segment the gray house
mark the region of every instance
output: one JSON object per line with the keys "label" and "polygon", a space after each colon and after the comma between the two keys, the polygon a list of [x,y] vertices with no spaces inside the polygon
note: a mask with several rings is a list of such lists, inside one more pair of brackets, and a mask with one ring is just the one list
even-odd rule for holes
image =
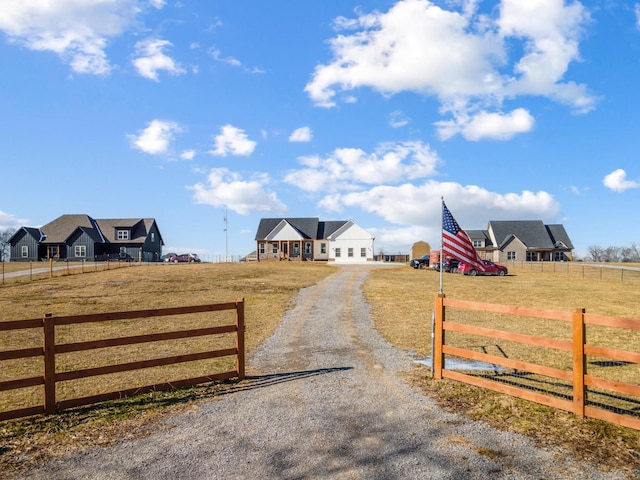
{"label": "gray house", "polygon": [[541,221],[490,221],[486,230],[465,230],[481,258],[499,263],[509,261],[569,261],[573,259],[572,254],[574,247],[563,225],[559,224],[546,225]]}
{"label": "gray house", "polygon": [[68,260],[110,260],[159,261],[162,254],[163,241],[155,220],[151,218],[113,219],[104,219],[96,220],[85,214],[63,215],[40,228],[30,227],[22,227],[10,238],[11,254],[11,261]]}

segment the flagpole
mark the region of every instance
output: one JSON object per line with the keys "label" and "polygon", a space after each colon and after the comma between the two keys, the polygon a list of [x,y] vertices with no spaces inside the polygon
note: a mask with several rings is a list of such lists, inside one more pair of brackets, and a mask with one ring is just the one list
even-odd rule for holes
{"label": "flagpole", "polygon": [[443,235],[444,227],[443,223],[444,213],[444,201],[442,196],[441,198],[441,237],[440,256],[439,260],[440,286],[439,293],[443,295],[443,260],[444,256],[443,247]]}

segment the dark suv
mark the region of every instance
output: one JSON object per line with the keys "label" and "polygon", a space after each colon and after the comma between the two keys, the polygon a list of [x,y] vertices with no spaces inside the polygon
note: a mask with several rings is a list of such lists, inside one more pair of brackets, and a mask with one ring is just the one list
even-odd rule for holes
{"label": "dark suv", "polygon": [[[460,261],[454,258],[453,258],[447,257],[449,258],[445,258],[442,265],[443,271],[449,273],[453,273],[457,272],[457,268],[460,262]],[[440,267],[440,263],[435,264],[435,269],[439,271]]]}
{"label": "dark suv", "polygon": [[430,254],[426,254],[422,256],[417,258],[411,259],[410,264],[410,266],[416,269],[425,269],[429,267]]}

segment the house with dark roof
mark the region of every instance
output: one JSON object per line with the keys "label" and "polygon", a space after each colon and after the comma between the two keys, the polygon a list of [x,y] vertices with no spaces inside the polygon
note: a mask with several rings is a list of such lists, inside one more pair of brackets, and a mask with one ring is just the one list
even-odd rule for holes
{"label": "house with dark roof", "polygon": [[264,218],[260,220],[255,239],[257,246],[257,260],[294,260],[317,261],[354,262],[364,262],[373,260],[374,242],[374,237],[351,220],[345,221],[321,221],[317,218]]}
{"label": "house with dark roof", "polygon": [[155,262],[160,260],[164,243],[154,218],[102,219],[97,220],[85,214],[66,214],[39,228],[33,227],[23,227],[16,231],[10,240],[11,254],[11,261],[68,260],[97,260],[120,259]]}
{"label": "house with dark roof", "polygon": [[480,257],[497,263],[509,261],[572,261],[573,245],[563,225],[559,224],[546,225],[539,221],[490,221],[486,230],[466,230],[467,234],[473,243]]}

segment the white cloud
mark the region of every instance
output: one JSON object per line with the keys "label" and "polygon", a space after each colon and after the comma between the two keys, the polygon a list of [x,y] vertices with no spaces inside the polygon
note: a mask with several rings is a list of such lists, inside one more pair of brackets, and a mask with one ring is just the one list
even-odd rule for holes
{"label": "white cloud", "polygon": [[640,30],[640,3],[636,3],[634,6],[634,11],[636,18],[636,25]]}
{"label": "white cloud", "polygon": [[368,153],[360,149],[352,148],[338,148],[325,158],[317,157],[302,157],[297,160],[306,168],[289,172],[285,177],[284,181],[309,192],[352,190],[358,185],[363,184],[369,185],[373,184],[394,183],[408,179],[422,178],[433,175],[440,160],[436,152],[427,145],[420,142],[404,142],[392,143],[382,143],[373,153]]}
{"label": "white cloud", "polygon": [[4,230],[12,228],[13,229],[17,229],[23,226],[29,226],[29,219],[18,218],[13,215],[0,210],[0,230]]}
{"label": "white cloud", "polygon": [[305,126],[306,127],[300,127],[293,131],[289,137],[289,142],[309,142],[312,138],[312,132],[309,127]]}
{"label": "white cloud", "polygon": [[257,142],[248,139],[248,137],[244,130],[238,128],[231,125],[226,125],[221,128],[221,133],[215,137],[215,149],[208,152],[211,154],[218,156],[226,156],[230,154],[238,156],[250,156],[256,148]]}
{"label": "white cloud", "polygon": [[640,188],[640,183],[636,181],[627,180],[627,174],[625,170],[621,169],[617,169],[604,177],[603,182],[604,186],[615,192],[623,192],[629,189]]}
{"label": "white cloud", "polygon": [[276,193],[267,190],[266,186],[269,180],[268,175],[259,175],[248,181],[242,179],[239,174],[231,172],[225,168],[215,168],[209,172],[206,184],[199,183],[188,188],[193,190],[193,199],[196,204],[205,204],[217,207],[224,207],[244,216],[253,212],[266,212],[278,214],[286,212],[287,208],[277,197]]}
{"label": "white cloud", "polygon": [[180,154],[180,158],[183,160],[193,160],[193,157],[194,159],[196,154],[195,150],[185,150]]}
{"label": "white cloud", "polygon": [[233,66],[238,67],[242,66],[242,63],[237,59],[231,56],[223,57],[221,52],[218,48],[214,47],[209,50],[209,52],[214,59],[219,62],[226,63]]}
{"label": "white cloud", "polygon": [[395,111],[390,113],[389,119],[389,123],[391,127],[396,128],[400,128],[409,124],[410,120],[403,112],[399,111]]}
{"label": "white cloud", "polygon": [[70,64],[74,72],[88,74],[108,74],[112,68],[107,58],[105,50],[109,40],[117,37],[127,30],[135,26],[136,17],[140,10],[137,0],[86,1],[76,0],[57,0],[53,1],[31,0],[3,0],[0,4],[0,29],[6,33],[10,40],[32,50],[53,52],[60,56],[65,62]]}
{"label": "white cloud", "polygon": [[394,224],[435,228],[441,224],[441,199],[443,197],[462,229],[485,229],[488,221],[506,219],[554,219],[559,211],[559,206],[551,194],[543,191],[499,194],[474,185],[463,185],[451,182],[439,182],[430,180],[421,185],[405,184],[394,186],[375,186],[369,190],[331,195],[322,200],[320,205],[326,208],[329,204],[336,212],[345,207],[357,207],[366,212],[375,214]]}
{"label": "white cloud", "polygon": [[185,70],[178,65],[172,58],[164,54],[164,49],[173,46],[171,42],[164,40],[152,38],[138,41],[135,46],[136,56],[132,61],[139,75],[158,82],[158,72],[163,70],[173,75],[180,75],[185,73]]}
{"label": "white cloud", "polygon": [[533,128],[535,121],[528,111],[520,107],[508,114],[498,113],[490,113],[482,111],[470,117],[460,118],[456,118],[456,120],[437,122],[439,138],[446,140],[457,133],[461,133],[464,138],[471,141],[488,140],[508,140],[517,134],[527,132]]}
{"label": "white cloud", "polygon": [[155,119],[149,122],[148,126],[137,135],[128,135],[132,146],[146,153],[154,155],[163,154],[167,152],[175,134],[181,132],[181,127],[175,122]]}
{"label": "white cloud", "polygon": [[[336,27],[356,30],[338,35],[329,41],[333,56],[329,63],[317,66],[305,90],[316,105],[331,108],[346,95],[363,87],[369,87],[385,95],[408,91],[436,97],[440,101],[442,114],[452,114],[456,123],[471,122],[478,111],[488,115],[495,110],[498,119],[513,120],[501,113],[503,101],[527,95],[539,95],[570,106],[577,112],[586,112],[592,109],[595,101],[585,86],[563,80],[570,63],[579,60],[578,46],[582,28],[590,20],[586,11],[578,1],[567,5],[563,0],[539,0],[532,2],[517,0],[502,0],[496,19],[478,13],[476,2],[462,2],[463,11],[447,10],[427,0],[400,0],[386,12],[362,13],[355,19],[338,19]],[[512,120],[493,125],[490,136],[478,138],[499,138],[520,132],[523,126],[514,129]],[[485,126],[487,118],[480,118],[478,126]],[[522,57],[511,59],[514,53],[520,51]],[[503,134],[498,127],[506,128]]]}

